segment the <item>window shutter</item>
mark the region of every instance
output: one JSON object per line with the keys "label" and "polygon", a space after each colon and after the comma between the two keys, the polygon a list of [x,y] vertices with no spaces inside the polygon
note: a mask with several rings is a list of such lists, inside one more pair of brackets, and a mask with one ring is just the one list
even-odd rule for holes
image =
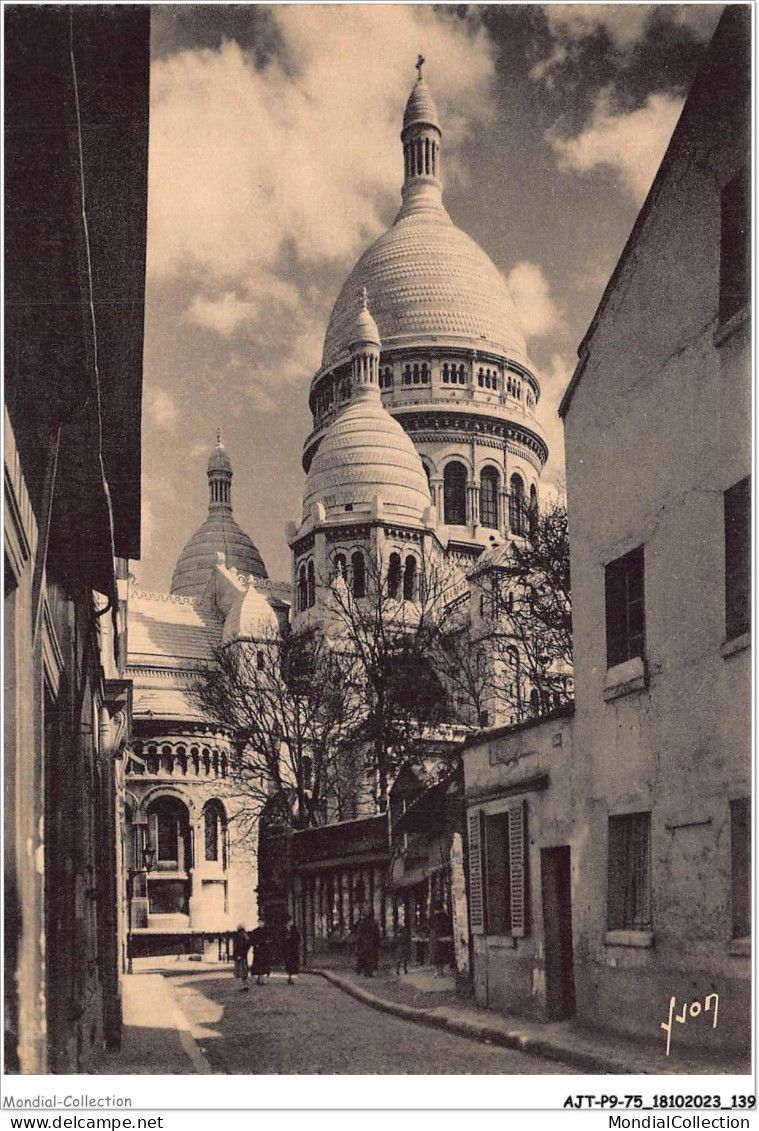
{"label": "window shutter", "polygon": [[509,808],[509,851],[511,902],[511,932],[513,936],[523,937],[526,933],[526,808],[526,802],[521,800]]}
{"label": "window shutter", "polygon": [[484,897],[482,855],[482,828],[481,811],[477,809],[469,812],[468,817],[469,862],[469,902],[470,924],[472,934],[484,934],[485,929],[484,914]]}

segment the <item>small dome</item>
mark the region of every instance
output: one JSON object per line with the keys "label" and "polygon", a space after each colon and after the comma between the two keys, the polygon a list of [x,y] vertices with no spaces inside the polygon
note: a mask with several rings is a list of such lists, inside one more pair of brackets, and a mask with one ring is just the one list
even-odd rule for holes
{"label": "small dome", "polygon": [[352,332],[349,336],[351,346],[362,344],[368,344],[375,345],[378,349],[382,348],[378,329],[375,321],[368,308],[368,296],[366,287],[361,287],[359,291],[359,299]]}
{"label": "small dome", "polygon": [[251,585],[239,601],[234,604],[227,615],[224,626],[222,640],[224,644],[238,638],[271,641],[277,636],[279,629],[277,617],[264,595]]}
{"label": "small dome", "polygon": [[265,579],[268,575],[261,555],[249,537],[238,525],[229,512],[217,511],[209,514],[205,521],[188,542],[179,557],[172,577],[170,594],[200,597],[204,592],[209,579],[217,564],[217,552],[225,553],[227,566],[243,574]]}
{"label": "small dome", "polygon": [[410,95],[404,112],[403,125],[404,132],[412,124],[424,124],[433,126],[440,130],[440,122],[434,101],[424,80],[420,75],[414,86]]}
{"label": "small dome", "polygon": [[370,511],[375,497],[381,504],[380,516],[419,522],[426,508],[432,505],[426,473],[414,444],[402,427],[382,406],[376,386],[359,390],[350,404],[337,418],[326,432],[313,459],[306,481],[303,504],[303,521],[310,517],[314,503],[323,502],[328,519],[345,515],[346,507],[359,513]]}
{"label": "small dome", "polygon": [[219,440],[216,447],[212,452],[209,458],[207,469],[208,473],[216,471],[232,472],[232,465],[222,441]]}

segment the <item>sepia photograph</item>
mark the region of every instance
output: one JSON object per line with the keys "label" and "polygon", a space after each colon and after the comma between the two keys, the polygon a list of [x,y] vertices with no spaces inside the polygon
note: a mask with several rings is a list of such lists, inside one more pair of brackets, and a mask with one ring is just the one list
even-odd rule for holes
{"label": "sepia photograph", "polygon": [[[108,1117],[39,1127],[171,1127],[147,1116],[160,1110],[284,1107],[488,1107],[600,1112],[604,1126],[749,1128],[752,1110],[752,707],[751,616],[753,4],[15,3],[3,4],[5,118],[4,617],[4,1107]],[[671,1108],[707,1108],[727,1122],[694,1122],[671,1122]],[[214,1090],[206,1076],[257,1076],[255,1085]],[[357,1091],[330,1076],[401,1080]],[[288,1097],[288,1075],[328,1079]],[[128,1077],[183,1077],[158,1091]]]}

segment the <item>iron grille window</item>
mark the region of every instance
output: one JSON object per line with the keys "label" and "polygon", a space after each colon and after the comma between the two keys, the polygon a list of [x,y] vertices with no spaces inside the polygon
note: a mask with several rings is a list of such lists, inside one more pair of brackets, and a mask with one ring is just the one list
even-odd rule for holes
{"label": "iron grille window", "polygon": [[650,888],[650,812],[609,817],[608,874],[608,929],[651,929]]}
{"label": "iron grille window", "polygon": [[509,524],[512,532],[519,535],[523,535],[525,531],[524,485],[519,475],[513,475],[510,480],[509,509]]}
{"label": "iron grille window", "polygon": [[749,798],[730,801],[732,884],[732,934],[734,938],[748,938],[751,933],[751,817]]}
{"label": "iron grille window", "polygon": [[365,569],[364,556],[359,552],[355,552],[351,558],[353,596],[357,598],[363,598],[366,594]]}
{"label": "iron grille window", "polygon": [[750,526],[751,522],[750,507],[750,477],[746,477],[724,493],[725,565],[725,610],[727,639],[732,639],[750,630]]}
{"label": "iron grille window", "polygon": [[484,468],[480,477],[480,524],[486,527],[497,528],[498,524],[498,497],[499,477],[494,468]]}
{"label": "iron grille window", "polygon": [[401,559],[398,553],[394,552],[390,554],[388,573],[388,594],[390,598],[397,598],[399,593],[401,574]]}
{"label": "iron grille window", "polygon": [[636,657],[643,657],[645,645],[644,568],[644,548],[641,546],[608,564],[605,571],[606,595],[606,621],[607,663],[610,668]]}
{"label": "iron grille window", "polygon": [[444,472],[444,522],[449,525],[466,525],[466,492],[467,472],[465,467],[456,461],[446,465]]}
{"label": "iron grille window", "polygon": [[719,323],[724,323],[745,306],[750,299],[751,259],[750,236],[750,185],[748,169],[744,168],[722,189],[721,196],[720,288],[719,295]]}

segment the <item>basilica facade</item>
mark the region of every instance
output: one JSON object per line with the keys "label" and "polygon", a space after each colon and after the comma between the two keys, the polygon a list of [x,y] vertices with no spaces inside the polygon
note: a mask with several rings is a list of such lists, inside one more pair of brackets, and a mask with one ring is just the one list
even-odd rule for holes
{"label": "basilica facade", "polygon": [[[435,599],[435,616],[456,609],[456,623],[492,637],[493,624],[483,596],[488,576],[506,569],[510,545],[525,542],[539,501],[540,477],[549,452],[537,417],[541,391],[516,310],[500,271],[470,237],[455,226],[442,202],[442,126],[420,67],[404,114],[401,137],[405,172],[401,207],[391,228],[362,255],[339,293],[327,328],[322,357],[309,392],[314,427],[304,443],[305,484],[300,519],[286,528],[292,559],[292,583],[271,582],[257,548],[232,518],[232,465],[220,439],[208,462],[208,515],[177,560],[169,594],[132,593],[130,603],[129,673],[134,681],[135,738],[127,768],[126,857],[132,862],[131,950],[136,955],[170,947],[214,951],[217,939],[241,922],[253,926],[258,908],[270,921],[296,918],[308,953],[349,938],[367,900],[388,939],[400,921],[421,932],[436,901],[454,911],[453,891],[464,892],[463,818],[452,817],[433,830],[406,813],[434,785],[454,815],[462,808],[458,747],[472,726],[517,720],[500,715],[497,702],[473,713],[457,700],[444,726],[419,738],[427,756],[399,782],[356,782],[352,807],[322,811],[323,827],[289,833],[275,805],[264,807],[257,871],[251,845],[235,838],[236,814],[229,735],[195,709],[187,688],[216,648],[243,639],[270,643],[283,627],[316,629],[334,643],[345,636],[340,610],[380,602],[394,633],[409,631]],[[466,909],[458,899],[456,952],[466,967]],[[384,806],[405,823],[394,844]],[[529,705],[530,688],[525,685],[519,701]]]}
{"label": "basilica facade", "polygon": [[257,923],[255,843],[241,828],[240,799],[230,777],[231,752],[228,734],[200,713],[187,692],[200,666],[212,659],[214,649],[237,639],[276,633],[287,618],[289,585],[270,581],[258,549],[234,520],[232,508],[232,466],[220,435],[207,464],[208,512],[205,520],[184,548],[173,571],[170,593],[130,592],[128,674],[134,689],[134,734],[125,770],[125,812],[123,853],[129,874],[127,958],[188,951],[216,956],[226,953],[226,939],[240,922],[251,928]]}

